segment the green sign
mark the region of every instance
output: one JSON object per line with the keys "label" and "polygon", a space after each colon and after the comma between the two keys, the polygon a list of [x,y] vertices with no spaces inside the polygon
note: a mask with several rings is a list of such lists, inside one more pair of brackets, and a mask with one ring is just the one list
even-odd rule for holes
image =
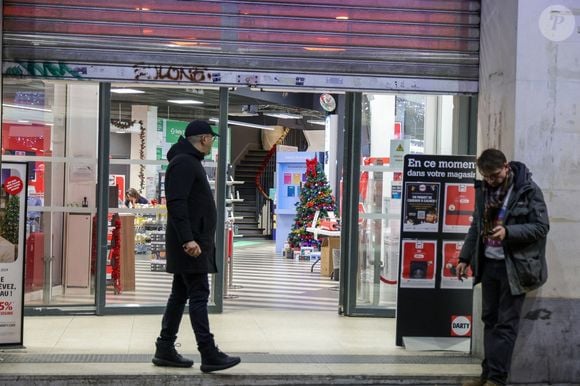
{"label": "green sign", "polygon": [[173,120],[164,119],[165,123],[165,141],[171,144],[176,143],[179,137],[184,134],[186,128],[188,124],[188,122]]}

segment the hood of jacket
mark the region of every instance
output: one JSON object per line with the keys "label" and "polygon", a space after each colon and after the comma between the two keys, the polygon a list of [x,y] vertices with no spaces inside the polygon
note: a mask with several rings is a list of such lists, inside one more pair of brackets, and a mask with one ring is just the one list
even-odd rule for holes
{"label": "hood of jacket", "polygon": [[206,156],[193,146],[187,139],[182,136],[180,136],[177,142],[173,144],[167,154],[167,160],[170,161],[176,156],[180,154],[188,154],[192,155],[201,160]]}
{"label": "hood of jacket", "polygon": [[509,164],[514,174],[514,187],[516,191],[529,184],[530,184],[531,180],[532,173],[531,172],[524,163],[516,161],[511,161]]}

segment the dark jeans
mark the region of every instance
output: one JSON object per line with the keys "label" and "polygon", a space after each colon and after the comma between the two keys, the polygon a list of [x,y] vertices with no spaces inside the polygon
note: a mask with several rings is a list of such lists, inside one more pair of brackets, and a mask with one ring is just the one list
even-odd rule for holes
{"label": "dark jeans", "polygon": [[483,311],[482,320],[484,324],[484,345],[485,357],[482,363],[482,378],[487,379],[501,385],[505,385],[508,377],[514,345],[517,337],[521,311],[526,294],[514,296],[511,294],[504,260],[496,260],[485,258],[484,262],[482,280],[482,301]]}
{"label": "dark jeans", "polygon": [[174,274],[171,293],[169,296],[162,322],[162,326],[160,336],[160,340],[175,342],[184,310],[186,302],[189,299],[189,315],[191,324],[194,332],[198,347],[199,348],[205,347],[213,345],[213,336],[210,331],[207,306],[210,290],[209,292],[208,274],[204,273],[200,274],[195,274],[188,273],[184,274]]}

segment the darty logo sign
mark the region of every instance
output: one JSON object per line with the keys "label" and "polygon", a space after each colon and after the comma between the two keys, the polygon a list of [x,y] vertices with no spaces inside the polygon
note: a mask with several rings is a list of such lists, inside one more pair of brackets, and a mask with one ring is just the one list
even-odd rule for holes
{"label": "darty logo sign", "polygon": [[456,336],[467,337],[471,336],[471,327],[472,325],[471,320],[471,316],[455,316],[455,315],[451,317],[451,336]]}

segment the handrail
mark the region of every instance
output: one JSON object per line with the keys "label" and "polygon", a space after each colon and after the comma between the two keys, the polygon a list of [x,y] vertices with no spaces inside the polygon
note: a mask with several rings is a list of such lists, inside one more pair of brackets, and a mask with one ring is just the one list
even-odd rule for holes
{"label": "handrail", "polygon": [[265,192],[261,182],[261,178],[264,173],[270,161],[275,154],[277,145],[282,143],[290,131],[290,128],[285,128],[284,131],[280,137],[267,153],[255,177],[255,181],[256,187],[261,196],[267,200],[271,200],[270,199],[269,195]]}

